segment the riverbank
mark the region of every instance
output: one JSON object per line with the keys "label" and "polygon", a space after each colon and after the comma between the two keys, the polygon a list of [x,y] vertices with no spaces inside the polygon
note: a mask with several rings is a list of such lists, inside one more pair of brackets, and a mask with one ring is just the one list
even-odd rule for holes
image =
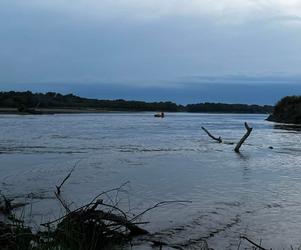
{"label": "riverbank", "polygon": [[37,114],[41,115],[60,114],[75,114],[94,113],[99,113],[118,112],[116,111],[111,111],[103,109],[86,109],[64,108],[45,108],[35,109],[34,112],[21,112],[16,108],[0,108],[0,114],[7,114],[18,115]]}
{"label": "riverbank", "polygon": [[178,112],[201,113],[244,113],[269,114],[273,111],[273,106],[267,105],[262,106],[253,104],[239,104],[217,103],[210,103],[206,102],[193,104],[179,104],[169,101],[160,101],[152,102],[132,100],[125,100],[121,99],[113,100],[108,100],[92,99],[76,96],[72,94],[64,95],[57,93],[49,92],[44,94],[42,93],[33,93],[29,91],[25,92],[17,92],[12,91],[8,92],[0,92],[0,108],[4,108],[4,112],[9,113],[9,109],[15,109],[10,112],[15,113],[17,109],[25,113],[37,114],[66,113],[85,113],[113,111],[120,112],[120,111],[135,112],[145,111],[156,112]]}
{"label": "riverbank", "polygon": [[[146,111],[124,110],[112,110],[104,109],[82,108],[41,108],[23,112],[21,112],[16,108],[0,108],[0,115],[45,115],[66,114],[97,114],[106,113],[125,113],[146,112],[152,112],[150,111]],[[244,113],[236,112],[221,112],[223,111],[217,112],[212,111],[210,112],[203,112],[205,111],[195,112],[175,111],[171,113],[189,113],[193,114],[197,113],[204,114],[254,114],[252,113],[247,113],[249,112]],[[265,113],[257,113],[260,114],[267,114]]]}
{"label": "riverbank", "polygon": [[289,96],[282,98],[276,105],[272,113],[267,119],[267,121],[290,124],[301,124],[301,96]]}

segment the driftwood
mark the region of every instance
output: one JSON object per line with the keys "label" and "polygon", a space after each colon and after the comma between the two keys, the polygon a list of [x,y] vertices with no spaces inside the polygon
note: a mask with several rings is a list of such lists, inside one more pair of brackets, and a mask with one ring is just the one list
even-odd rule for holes
{"label": "driftwood", "polygon": [[[25,227],[23,220],[17,220],[12,212],[7,219],[13,221],[13,224],[5,224],[0,222],[0,249],[7,249],[17,250],[21,246],[26,246],[26,250],[29,243],[37,246],[37,249],[43,248],[48,249],[48,244],[51,248],[66,249],[113,249],[116,245],[130,242],[132,238],[136,236],[149,234],[149,232],[139,226],[150,222],[140,221],[141,216],[153,209],[172,203],[182,203],[191,201],[168,201],[160,202],[138,214],[134,215],[124,211],[118,207],[119,200],[117,198],[119,192],[126,192],[123,188],[128,182],[124,183],[119,187],[102,192],[94,197],[92,201],[72,211],[69,207],[67,202],[62,197],[62,188],[64,184],[70,177],[74,170],[74,166],[63,180],[60,185],[56,186],[55,196],[66,210],[66,214],[56,220],[40,225],[46,227],[47,231],[40,231],[32,233],[29,228]],[[13,208],[10,200],[3,196],[4,209],[9,214]],[[101,198],[107,198],[107,203]],[[13,226],[14,222],[16,225],[16,231]],[[115,200],[111,196],[115,196]]]}
{"label": "driftwood", "polygon": [[[69,207],[66,201],[61,197],[61,191],[64,184],[70,177],[75,168],[75,165],[63,180],[60,185],[56,186],[55,196],[66,210],[66,214],[62,217],[53,221],[40,225],[48,227],[52,224],[57,224],[55,231],[56,238],[65,243],[67,248],[74,248],[76,249],[81,247],[81,245],[88,246],[92,244],[95,249],[101,249],[105,245],[115,243],[120,243],[124,241],[128,241],[133,236],[149,234],[147,233],[149,232],[139,227],[138,224],[144,224],[148,222],[136,222],[127,218],[127,215],[124,211],[117,207],[117,201],[115,204],[109,195],[112,192],[116,192],[116,196],[128,182],[123,184],[117,188],[102,192],[92,199],[92,201],[85,205],[73,211]],[[103,202],[103,200],[98,198],[105,195],[107,196],[112,204],[107,204]]]}
{"label": "driftwood", "polygon": [[[91,222],[98,223],[102,224],[103,226],[102,230],[105,231],[107,230],[112,232],[117,231],[123,227],[127,229],[130,233],[129,235],[133,236],[140,235],[148,234],[149,232],[137,226],[137,224],[145,224],[148,222],[138,223],[132,222],[126,218],[123,214],[120,215],[115,212],[121,210],[112,206],[116,211],[109,211],[97,210],[93,208],[86,210],[80,210],[74,213],[68,214],[59,224],[59,226],[65,223],[79,223],[79,224]],[[103,205],[108,205],[106,204],[100,204]]]}
{"label": "driftwood", "polygon": [[[160,202],[133,217],[128,216],[128,214],[114,204],[105,204],[102,199],[95,200],[103,195],[107,195],[111,191],[117,192],[126,184],[124,184],[119,187],[102,193],[98,195],[89,203],[75,210],[68,213],[64,216],[54,221],[44,224],[44,226],[48,227],[52,224],[58,222],[56,232],[57,238],[62,238],[64,242],[66,242],[68,247],[74,246],[77,247],[80,242],[86,246],[89,246],[91,237],[94,240],[93,245],[98,247],[97,249],[103,249],[99,247],[102,246],[113,243],[117,244],[130,241],[132,237],[150,234],[147,230],[143,229],[138,225],[150,223],[146,222],[137,221],[142,215],[151,210],[172,203],[176,203],[191,202],[189,201],[168,201]],[[65,233],[67,230],[68,234]]]}
{"label": "driftwood", "polygon": [[168,201],[160,202],[131,218],[121,209],[114,205],[104,203],[102,199],[95,202],[89,203],[76,210],[71,212],[60,218],[43,225],[49,228],[50,224],[58,222],[56,233],[57,237],[67,243],[68,247],[74,246],[77,247],[80,242],[86,246],[90,246],[90,239],[93,238],[93,245],[98,247],[95,249],[102,249],[100,246],[116,243],[128,242],[132,237],[150,234],[147,230],[143,229],[138,225],[150,223],[146,222],[137,221],[142,215],[151,210],[172,203],[181,203],[192,202],[190,201]]}
{"label": "driftwood", "polygon": [[240,238],[246,240],[247,241],[257,248],[261,250],[269,250],[265,248],[264,248],[258,244],[253,241],[249,239],[245,236],[241,236]]}
{"label": "driftwood", "polygon": [[249,136],[252,131],[253,128],[249,127],[246,121],[244,124],[247,131],[245,134],[240,140],[237,144],[234,150],[237,153],[239,153],[240,148],[245,141]]}
{"label": "driftwood", "polygon": [[108,197],[112,204],[104,203],[103,199],[98,199],[102,196],[109,196],[110,193],[115,192],[118,194],[128,182],[127,182],[118,187],[102,192],[94,197],[91,202],[88,203],[73,211],[70,211],[66,203],[56,191],[55,193],[57,198],[66,210],[67,214],[58,219],[41,225],[49,228],[51,224],[57,224],[57,229],[55,230],[55,234],[66,243],[68,247],[74,246],[77,247],[79,243],[89,246],[91,237],[96,241],[92,244],[99,246],[102,244],[109,244],[113,242],[117,243],[130,240],[134,236],[150,234],[147,230],[144,229],[138,226],[149,222],[145,222],[137,221],[142,215],[151,210],[168,204],[189,202],[191,201],[168,201],[160,202],[133,217],[128,216],[126,212],[125,212],[117,206],[117,203],[113,203],[113,200]]}
{"label": "driftwood", "polygon": [[202,127],[201,127],[206,133],[209,137],[216,141],[220,143],[222,143],[222,141],[221,137],[218,137],[218,138],[212,135],[206,128]]}

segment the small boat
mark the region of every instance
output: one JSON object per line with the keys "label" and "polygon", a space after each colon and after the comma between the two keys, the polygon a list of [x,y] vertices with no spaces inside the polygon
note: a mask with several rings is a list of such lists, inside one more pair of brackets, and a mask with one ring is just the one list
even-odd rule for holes
{"label": "small boat", "polygon": [[164,118],[165,115],[164,112],[160,112],[162,113],[158,113],[153,116],[155,117]]}

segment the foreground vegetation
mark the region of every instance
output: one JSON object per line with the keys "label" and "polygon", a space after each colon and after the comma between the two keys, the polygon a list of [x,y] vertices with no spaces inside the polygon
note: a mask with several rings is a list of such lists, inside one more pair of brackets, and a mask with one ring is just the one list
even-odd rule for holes
{"label": "foreground vegetation", "polygon": [[270,113],[274,107],[268,105],[262,106],[257,105],[235,104],[209,103],[189,104],[185,106],[170,102],[155,102],[133,101],[128,101],[120,99],[116,100],[102,100],[83,98],[76,96],[72,94],[64,95],[58,93],[50,92],[45,94],[41,93],[33,93],[29,91],[25,92],[17,92],[12,91],[8,92],[0,92],[0,108],[15,108],[22,112],[26,112],[26,111],[39,108],[40,109],[46,108],[51,109],[61,109],[65,108],[74,109],[94,109],[100,111],[149,111],[182,112],[210,112],[233,113]]}
{"label": "foreground vegetation", "polygon": [[135,218],[130,219],[122,210],[115,206],[103,203],[100,201],[96,201],[73,211],[66,211],[66,215],[59,219],[48,223],[42,224],[43,228],[37,232],[35,232],[21,220],[16,218],[12,211],[8,214],[6,223],[0,221],[0,249],[7,250],[67,250],[71,249],[78,250],[109,249],[126,244],[135,236],[148,234],[147,231],[137,226],[139,223],[134,220]]}
{"label": "foreground vegetation", "polygon": [[289,96],[282,98],[276,105],[272,114],[272,115],[269,116],[268,120],[277,122],[286,123],[297,124],[301,124],[301,96]]}
{"label": "foreground vegetation", "polygon": [[[191,201],[176,200],[172,201],[162,201],[150,207],[139,213],[135,214],[122,210],[118,205],[120,201],[118,197],[120,193],[127,192],[124,188],[130,182],[125,182],[119,187],[104,191],[95,196],[91,201],[75,209],[71,209],[72,202],[67,202],[63,196],[62,188],[65,183],[70,177],[76,166],[76,164],[63,180],[53,193],[65,211],[64,215],[54,220],[41,224],[34,230],[28,225],[26,225],[24,218],[16,216],[15,209],[22,207],[25,209],[26,203],[13,203],[14,199],[9,199],[2,194],[0,197],[0,250],[92,250],[121,249],[125,246],[129,246],[134,238],[146,236],[141,240],[162,248],[163,243],[152,239],[149,232],[142,226],[150,222],[141,221],[142,216],[149,211],[167,205],[177,203],[186,203]],[[206,241],[202,241],[203,245],[202,250],[208,250]],[[164,243],[165,247],[169,244]],[[24,214],[24,210],[21,214]]]}

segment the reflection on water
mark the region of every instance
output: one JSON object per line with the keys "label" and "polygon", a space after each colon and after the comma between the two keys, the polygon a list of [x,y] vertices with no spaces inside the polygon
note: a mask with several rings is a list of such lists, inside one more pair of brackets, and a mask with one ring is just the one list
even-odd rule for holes
{"label": "reflection on water", "polygon": [[[301,217],[300,207],[301,173],[300,162],[301,158],[300,129],[286,130],[266,121],[264,115],[172,114],[167,114],[166,119],[154,119],[151,113],[122,113],[114,114],[57,115],[51,116],[1,116],[0,131],[0,191],[19,200],[33,202],[32,208],[25,212],[32,214],[36,224],[55,218],[62,212],[53,196],[53,190],[75,164],[81,160],[62,191],[66,199],[74,202],[74,208],[88,201],[100,192],[130,181],[127,192],[119,194],[119,205],[134,214],[160,201],[169,200],[191,200],[193,203],[168,206],[149,212],[143,219],[152,222],[145,227],[153,233],[150,237],[153,242],[165,242],[171,247],[199,249],[204,239],[208,241],[210,247],[217,249],[237,249],[240,235],[244,234],[258,242],[262,239],[263,246],[275,249],[288,249],[300,245]],[[234,153],[233,148],[245,131],[244,124],[246,120],[254,129],[251,135],[241,149],[241,154]],[[213,141],[200,129],[202,125],[217,136],[221,136],[226,143],[220,144]],[[135,249],[151,249],[151,245],[142,238],[133,243]],[[241,242],[241,250],[250,245],[245,242]]]}

